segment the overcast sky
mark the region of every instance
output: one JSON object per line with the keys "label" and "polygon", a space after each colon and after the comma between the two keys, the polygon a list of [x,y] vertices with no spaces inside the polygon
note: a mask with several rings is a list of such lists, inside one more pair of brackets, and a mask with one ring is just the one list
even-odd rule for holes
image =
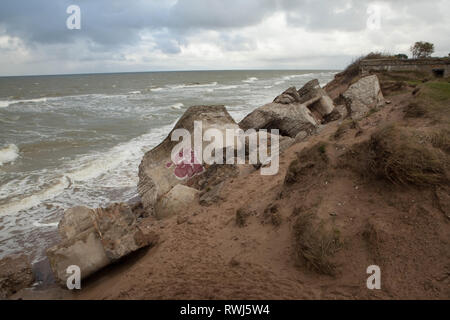
{"label": "overcast sky", "polygon": [[[450,50],[450,0],[400,0],[382,1],[338,0],[131,0],[0,0],[0,75],[46,74],[137,71],[231,69],[341,69],[359,55],[373,51],[409,54],[409,47],[416,41],[425,40],[435,44],[436,56],[447,56]],[[69,30],[65,24],[70,14],[66,13],[67,6],[77,4],[81,11],[81,30]]]}

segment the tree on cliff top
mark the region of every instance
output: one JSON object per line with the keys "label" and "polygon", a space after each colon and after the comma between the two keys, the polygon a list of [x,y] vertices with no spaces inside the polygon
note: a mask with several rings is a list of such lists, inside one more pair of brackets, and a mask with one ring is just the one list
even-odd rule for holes
{"label": "tree on cliff top", "polygon": [[428,42],[424,42],[420,41],[421,42],[416,42],[410,49],[414,58],[425,58],[430,57],[433,52],[434,54],[434,44]]}
{"label": "tree on cliff top", "polygon": [[408,56],[404,54],[398,54],[394,56],[398,59],[408,59]]}

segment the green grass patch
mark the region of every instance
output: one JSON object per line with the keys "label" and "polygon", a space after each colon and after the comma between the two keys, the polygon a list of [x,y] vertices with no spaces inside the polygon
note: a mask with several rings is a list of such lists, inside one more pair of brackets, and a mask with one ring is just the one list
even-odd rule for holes
{"label": "green grass patch", "polygon": [[427,78],[427,76],[425,73],[418,71],[379,71],[377,73],[381,81],[404,81],[406,82],[414,85],[421,84],[423,80]]}
{"label": "green grass patch", "polygon": [[420,85],[422,82],[423,81],[415,80],[409,80],[405,82],[408,84],[414,86]]}
{"label": "green grass patch", "polygon": [[450,101],[450,83],[448,82],[441,81],[439,82],[428,82],[423,85],[428,89],[425,94],[437,102],[443,102]]}
{"label": "green grass patch", "polygon": [[419,86],[418,85],[419,91],[411,103],[405,110],[405,117],[416,118],[422,117],[432,119],[435,123],[450,124],[450,83],[447,81],[439,81],[437,80],[424,83]]}

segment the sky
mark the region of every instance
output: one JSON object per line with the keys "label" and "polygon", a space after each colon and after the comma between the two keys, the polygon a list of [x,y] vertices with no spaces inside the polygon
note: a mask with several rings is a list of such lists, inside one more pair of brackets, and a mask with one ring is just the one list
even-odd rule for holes
{"label": "sky", "polygon": [[[429,41],[435,44],[435,56],[448,56],[450,48],[450,0],[402,0],[380,1],[346,0],[123,0],[0,0],[0,76],[15,75],[109,72],[127,72],[181,70],[270,69],[342,69],[357,57],[373,51],[410,54],[409,49],[415,41]],[[67,8],[75,4],[80,10],[79,19],[73,21],[72,11],[67,14]],[[67,19],[71,22],[80,21],[80,29],[68,29]]]}

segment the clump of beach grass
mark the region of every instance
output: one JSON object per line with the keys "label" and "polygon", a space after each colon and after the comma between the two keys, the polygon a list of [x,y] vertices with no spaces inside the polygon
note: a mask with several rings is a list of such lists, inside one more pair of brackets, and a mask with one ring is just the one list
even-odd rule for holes
{"label": "clump of beach grass", "polygon": [[[441,185],[449,182],[448,175],[449,156],[441,150],[435,147],[416,131],[395,125],[390,125],[376,131],[369,140],[354,146],[347,155],[346,160],[349,165],[367,177],[377,177],[398,185],[409,185],[422,186]],[[446,142],[442,142],[442,138],[436,138],[435,146]]]}
{"label": "clump of beach grass", "polygon": [[299,213],[294,213],[298,216],[293,227],[296,255],[306,263],[307,268],[321,274],[335,276],[336,274],[336,265],[332,260],[332,258],[337,251],[341,248],[343,244],[340,238],[340,233],[335,229],[328,231],[325,227],[323,223],[320,223],[312,212]]}

